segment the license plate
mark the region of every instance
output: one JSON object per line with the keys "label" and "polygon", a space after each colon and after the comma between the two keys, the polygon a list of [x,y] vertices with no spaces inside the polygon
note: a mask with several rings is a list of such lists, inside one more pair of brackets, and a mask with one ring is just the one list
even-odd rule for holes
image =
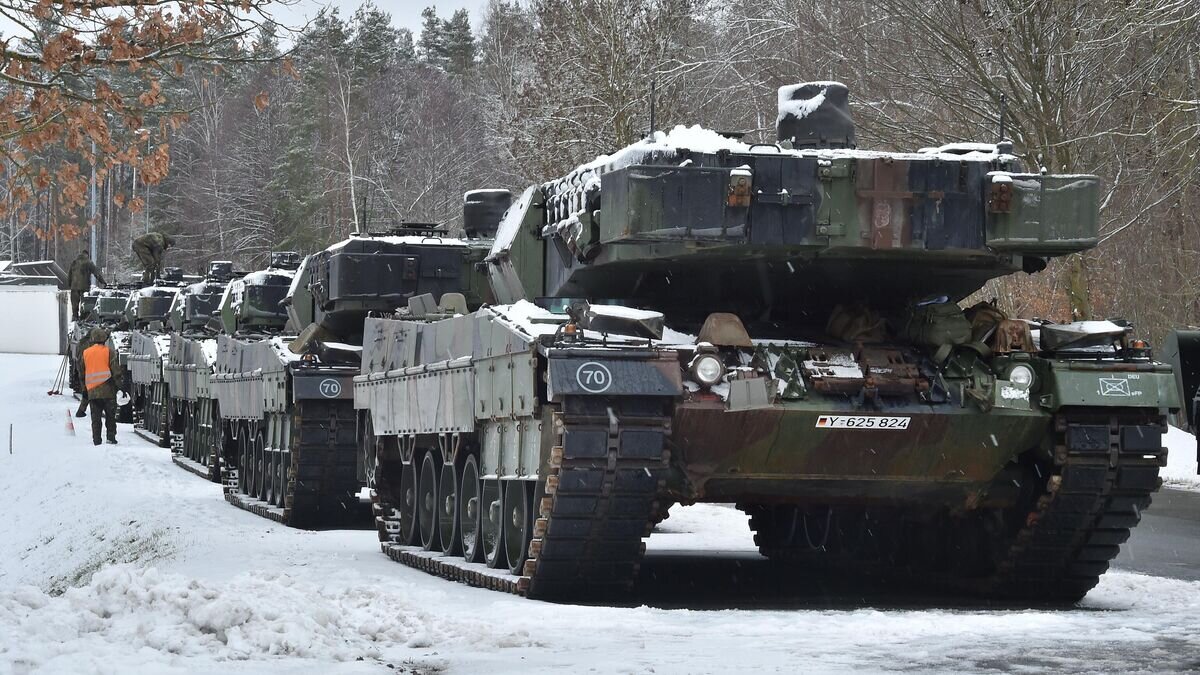
{"label": "license plate", "polygon": [[907,416],[844,416],[822,415],[816,421],[816,428],[845,429],[907,430],[911,418]]}

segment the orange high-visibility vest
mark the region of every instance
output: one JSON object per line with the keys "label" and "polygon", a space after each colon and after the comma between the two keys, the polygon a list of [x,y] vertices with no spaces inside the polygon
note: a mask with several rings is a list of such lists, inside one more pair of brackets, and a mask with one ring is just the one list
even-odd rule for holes
{"label": "orange high-visibility vest", "polygon": [[87,390],[91,391],[110,379],[112,375],[109,369],[110,352],[108,346],[101,344],[96,344],[84,350],[83,357],[85,368],[85,385]]}

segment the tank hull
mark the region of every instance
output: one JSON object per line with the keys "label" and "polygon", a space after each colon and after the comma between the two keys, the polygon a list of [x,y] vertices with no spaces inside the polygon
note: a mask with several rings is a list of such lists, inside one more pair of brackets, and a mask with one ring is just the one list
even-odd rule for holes
{"label": "tank hull", "polygon": [[[839,349],[810,342],[754,342],[727,355],[739,374],[718,387],[698,386],[689,375],[697,344],[588,332],[568,340],[558,328],[566,319],[521,303],[440,321],[367,320],[363,372],[354,379],[360,451],[373,494],[382,550],[395,560],[468,583],[544,598],[574,599],[626,589],[636,575],[643,539],[674,503],[736,503],[750,514],[763,555],[785,559],[812,558],[817,547],[797,539],[798,526],[826,532],[828,560],[870,572],[888,556],[907,561],[891,571],[986,596],[1072,602],[1092,587],[1148,504],[1166,455],[1161,443],[1174,384],[1170,368],[1147,361],[1073,361],[1024,353],[960,368],[937,366],[901,344],[884,344],[828,360],[856,370],[845,378],[817,377],[808,358]],[[447,505],[448,513],[479,512],[479,519],[439,529],[437,517],[420,509],[423,502]],[[915,532],[953,554],[934,565],[928,551],[903,548],[904,532]],[[864,553],[827,532],[880,531],[880,542]],[[1024,390],[997,376],[1017,363],[1037,373],[1036,385]],[[868,365],[881,353],[909,367],[899,376]],[[799,362],[808,371],[789,385],[787,371]],[[476,554],[462,531],[481,530]],[[1018,543],[1031,536],[1042,546],[1030,554]],[[466,563],[484,559],[498,572],[482,572]],[[1028,556],[1051,558],[1039,568]],[[761,358],[769,352],[796,360]]]}

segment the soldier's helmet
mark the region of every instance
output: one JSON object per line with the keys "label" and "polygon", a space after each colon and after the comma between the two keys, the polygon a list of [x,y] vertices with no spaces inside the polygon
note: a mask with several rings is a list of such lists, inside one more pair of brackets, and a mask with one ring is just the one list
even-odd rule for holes
{"label": "soldier's helmet", "polygon": [[103,328],[97,327],[93,327],[89,334],[90,341],[95,344],[101,344],[108,340],[108,334]]}

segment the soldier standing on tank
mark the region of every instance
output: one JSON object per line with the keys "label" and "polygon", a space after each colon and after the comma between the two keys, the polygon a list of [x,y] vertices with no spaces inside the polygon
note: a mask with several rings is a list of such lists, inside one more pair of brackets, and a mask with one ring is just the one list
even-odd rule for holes
{"label": "soldier standing on tank", "polygon": [[91,279],[93,275],[102,287],[107,284],[90,257],[88,250],[84,248],[70,265],[68,273],[68,278],[70,293],[72,320],[79,320],[79,309],[82,298],[91,288]]}
{"label": "soldier standing on tank", "polygon": [[167,249],[174,245],[175,241],[170,235],[159,232],[151,232],[140,236],[133,241],[132,249],[144,268],[142,282],[147,285],[153,282],[159,275],[162,268],[164,254]]}
{"label": "soldier standing on tank", "polygon": [[85,385],[91,415],[92,437],[94,445],[100,445],[102,421],[107,433],[107,442],[112,445],[117,443],[116,435],[117,393],[121,385],[120,378],[121,374],[117,353],[107,345],[108,336],[104,329],[96,327],[88,334],[92,345],[84,350],[81,362],[81,378]]}

